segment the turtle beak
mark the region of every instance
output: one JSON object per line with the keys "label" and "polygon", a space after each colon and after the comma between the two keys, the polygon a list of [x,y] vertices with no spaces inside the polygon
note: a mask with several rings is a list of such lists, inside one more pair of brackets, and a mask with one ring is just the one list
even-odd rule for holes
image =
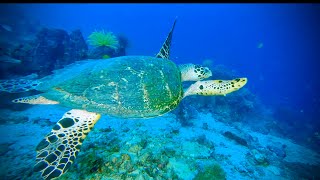
{"label": "turtle beak", "polygon": [[209,78],[210,77],[212,76],[212,73],[210,69],[209,68],[205,68],[205,74],[207,74]]}

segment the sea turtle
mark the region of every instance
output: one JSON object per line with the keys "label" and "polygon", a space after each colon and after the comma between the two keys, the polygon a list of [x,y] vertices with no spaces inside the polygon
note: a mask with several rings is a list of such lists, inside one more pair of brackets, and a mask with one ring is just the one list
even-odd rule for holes
{"label": "sea turtle", "polygon": [[[0,86],[2,91],[14,92],[35,89],[42,92],[41,94],[20,98],[13,100],[14,103],[42,104],[59,104],[72,109],[64,114],[62,118],[58,121],[52,129],[36,147],[37,155],[34,170],[42,172],[41,176],[45,179],[52,179],[60,176],[68,170],[74,161],[79,152],[84,139],[100,118],[101,114],[124,118],[148,118],[160,116],[176,108],[182,99],[191,95],[225,95],[239,89],[247,83],[247,78],[239,78],[232,80],[213,80],[199,81],[211,76],[211,71],[206,67],[200,65],[188,64],[178,66],[169,59],[171,40],[176,20],[163,45],[156,57],[146,56],[129,56],[117,57],[106,60],[92,60],[80,61],[59,70],[56,70],[53,74],[36,81],[25,80],[24,84],[17,84],[13,89],[12,82],[8,81],[3,81]],[[183,90],[182,81],[197,81],[187,89]]]}

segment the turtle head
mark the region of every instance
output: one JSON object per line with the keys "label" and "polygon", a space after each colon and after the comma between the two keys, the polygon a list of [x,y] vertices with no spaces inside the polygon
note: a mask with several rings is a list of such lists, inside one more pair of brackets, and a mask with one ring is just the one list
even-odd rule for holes
{"label": "turtle head", "polygon": [[208,78],[212,76],[212,74],[211,70],[207,67],[200,65],[193,65],[195,66],[194,69],[194,75],[198,77],[198,80],[200,80]]}
{"label": "turtle head", "polygon": [[202,80],[208,78],[212,76],[212,74],[211,70],[207,67],[201,65],[189,64],[184,64],[179,66],[181,73],[181,77],[182,81],[197,81]]}

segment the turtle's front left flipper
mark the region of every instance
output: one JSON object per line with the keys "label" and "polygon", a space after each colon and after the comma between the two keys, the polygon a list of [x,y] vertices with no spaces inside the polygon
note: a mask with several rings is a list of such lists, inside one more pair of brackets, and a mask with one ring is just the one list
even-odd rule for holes
{"label": "turtle's front left flipper", "polygon": [[34,171],[39,171],[43,174],[40,175],[45,179],[50,179],[55,178],[60,176],[68,170],[74,161],[76,157],[80,150],[83,141],[95,124],[100,118],[100,114],[90,112],[83,110],[74,109],[65,113],[63,117],[59,120],[50,133],[40,142],[36,148],[37,151],[36,164],[34,167]]}
{"label": "turtle's front left flipper", "polygon": [[221,95],[225,95],[233,92],[238,90],[244,86],[247,82],[247,78],[236,78],[238,79],[228,80],[214,80],[198,81],[190,86],[184,93],[184,97],[191,95],[202,95],[206,96]]}
{"label": "turtle's front left flipper", "polygon": [[157,58],[170,59],[170,50],[171,46],[172,36],[175,26],[177,19],[175,19],[174,23],[168,35],[159,52],[156,56]]}

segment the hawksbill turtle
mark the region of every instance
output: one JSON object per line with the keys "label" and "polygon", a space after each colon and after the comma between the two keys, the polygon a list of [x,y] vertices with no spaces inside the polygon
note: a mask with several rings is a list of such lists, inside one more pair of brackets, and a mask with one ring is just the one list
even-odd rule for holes
{"label": "hawksbill turtle", "polygon": [[[212,74],[209,68],[198,65],[191,64],[177,65],[170,60],[170,50],[172,35],[176,23],[176,19],[168,35],[159,52],[155,57],[149,56],[126,56],[111,58],[107,60],[91,60],[79,61],[67,66],[63,69],[57,70],[51,75],[45,77],[38,80],[22,80],[2,81],[0,85],[0,90],[10,92],[27,91],[33,89],[40,91],[42,94],[15,99],[11,102],[17,103],[40,104],[58,104],[70,108],[54,126],[49,134],[46,135],[36,148],[37,153],[34,171],[40,172],[43,179],[54,179],[64,174],[71,166],[80,151],[83,141],[103,114],[123,118],[150,118],[162,115],[176,108],[183,98],[192,95],[202,95],[206,96],[217,95],[224,95],[236,91],[242,87],[247,83],[247,78],[239,78],[231,80],[202,80],[211,76]],[[184,91],[182,84],[185,81],[197,81]]]}

